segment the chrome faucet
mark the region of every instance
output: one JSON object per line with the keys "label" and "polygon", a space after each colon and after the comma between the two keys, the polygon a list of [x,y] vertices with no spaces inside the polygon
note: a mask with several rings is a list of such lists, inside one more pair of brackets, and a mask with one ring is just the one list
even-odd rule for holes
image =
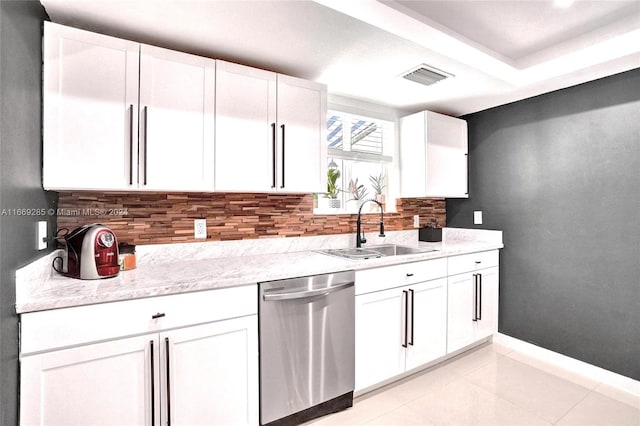
{"label": "chrome faucet", "polygon": [[356,238],[356,248],[361,248],[361,245],[367,242],[364,234],[361,230],[361,224],[362,226],[361,217],[361,211],[363,206],[368,202],[373,202],[379,205],[380,209],[380,222],[366,222],[363,224],[379,224],[380,228],[379,237],[385,237],[384,230],[384,216],[383,207],[381,203],[376,200],[372,199],[368,199],[363,202],[358,211],[357,221]]}

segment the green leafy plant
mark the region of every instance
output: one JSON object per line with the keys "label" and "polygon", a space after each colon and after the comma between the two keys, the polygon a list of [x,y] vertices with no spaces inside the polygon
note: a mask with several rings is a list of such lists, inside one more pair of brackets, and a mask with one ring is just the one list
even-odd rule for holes
{"label": "green leafy plant", "polygon": [[386,186],[385,181],[385,177],[383,173],[379,174],[381,175],[375,176],[372,175],[368,177],[370,181],[373,189],[376,195],[382,195],[383,191]]}
{"label": "green leafy plant", "polygon": [[327,172],[327,198],[332,199],[337,199],[340,189],[336,181],[340,178],[341,174],[339,170],[334,168],[329,168]]}
{"label": "green leafy plant", "polygon": [[351,200],[360,200],[364,199],[367,195],[368,191],[363,184],[358,185],[358,178],[356,178],[355,181],[352,179],[350,180],[347,192],[351,195]]}

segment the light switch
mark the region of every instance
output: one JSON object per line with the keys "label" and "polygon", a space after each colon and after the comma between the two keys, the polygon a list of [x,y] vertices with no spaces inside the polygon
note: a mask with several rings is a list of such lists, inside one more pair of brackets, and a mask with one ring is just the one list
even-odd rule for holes
{"label": "light switch", "polygon": [[42,250],[47,248],[47,221],[38,221],[37,224],[37,240],[36,244],[37,250]]}
{"label": "light switch", "polygon": [[420,226],[419,219],[419,215],[414,215],[413,218],[413,227],[415,228],[419,228]]}
{"label": "light switch", "polygon": [[482,215],[482,211],[474,211],[474,224],[477,225],[481,225],[483,222]]}

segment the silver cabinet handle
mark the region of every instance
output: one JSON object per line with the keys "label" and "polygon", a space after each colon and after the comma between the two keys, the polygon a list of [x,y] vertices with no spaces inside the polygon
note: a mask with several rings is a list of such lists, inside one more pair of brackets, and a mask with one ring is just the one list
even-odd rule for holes
{"label": "silver cabinet handle", "polygon": [[273,123],[271,124],[272,130],[272,183],[271,188],[274,189],[276,188],[276,170],[277,166],[276,161],[276,125],[277,124]]}
{"label": "silver cabinet handle", "polygon": [[133,186],[133,104],[130,104],[129,111],[129,149],[130,161],[129,180],[129,184]]}
{"label": "silver cabinet handle", "polygon": [[152,339],[150,342],[150,360],[151,394],[151,426],[155,425],[155,381],[154,374],[155,376],[154,353],[154,342]]}
{"label": "silver cabinet handle", "polygon": [[346,282],[337,284],[330,287],[322,288],[318,289],[295,292],[284,293],[266,294],[263,295],[263,301],[281,301],[298,299],[305,298],[322,295],[325,295],[354,286],[354,282],[350,281],[351,282]]}
{"label": "silver cabinet handle", "polygon": [[409,343],[408,344],[412,346],[414,345],[414,323],[415,325],[414,316],[414,300],[415,294],[413,289],[409,289],[409,292],[411,300],[410,306],[411,310],[410,318],[411,326],[411,330],[410,334],[411,338]]}
{"label": "silver cabinet handle", "polygon": [[285,125],[283,124],[281,125],[282,137],[282,180],[280,188],[283,189],[285,188]]}
{"label": "silver cabinet handle", "polygon": [[482,321],[482,274],[478,274],[477,278],[478,278],[479,288],[479,292],[478,300],[479,298],[478,305],[478,315],[477,319]]}
{"label": "silver cabinet handle", "polygon": [[148,131],[148,108],[146,105],[144,108],[144,157],[143,161],[144,171],[144,175],[143,184],[147,186],[147,163],[148,143],[148,139],[147,135]]}
{"label": "silver cabinet handle", "polygon": [[167,426],[171,426],[171,399],[170,394],[171,396],[170,377],[170,348],[169,337],[165,338],[166,362],[166,383],[167,389],[166,393],[167,407]]}
{"label": "silver cabinet handle", "polygon": [[409,320],[408,311],[408,292],[407,290],[403,290],[403,298],[405,310],[405,314],[404,331],[403,340],[401,345],[404,349],[408,347],[408,324]]}
{"label": "silver cabinet handle", "polygon": [[474,297],[473,317],[472,321],[476,322],[478,319],[477,309],[478,305],[478,274],[473,274],[473,281],[474,289],[473,287]]}

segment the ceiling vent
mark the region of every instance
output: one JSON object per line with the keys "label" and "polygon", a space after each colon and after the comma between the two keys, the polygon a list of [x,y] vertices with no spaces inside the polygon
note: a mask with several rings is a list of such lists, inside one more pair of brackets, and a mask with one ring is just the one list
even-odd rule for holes
{"label": "ceiling vent", "polygon": [[454,75],[445,72],[436,68],[432,67],[422,64],[406,73],[402,77],[408,80],[427,86],[431,85],[450,77],[453,77]]}

